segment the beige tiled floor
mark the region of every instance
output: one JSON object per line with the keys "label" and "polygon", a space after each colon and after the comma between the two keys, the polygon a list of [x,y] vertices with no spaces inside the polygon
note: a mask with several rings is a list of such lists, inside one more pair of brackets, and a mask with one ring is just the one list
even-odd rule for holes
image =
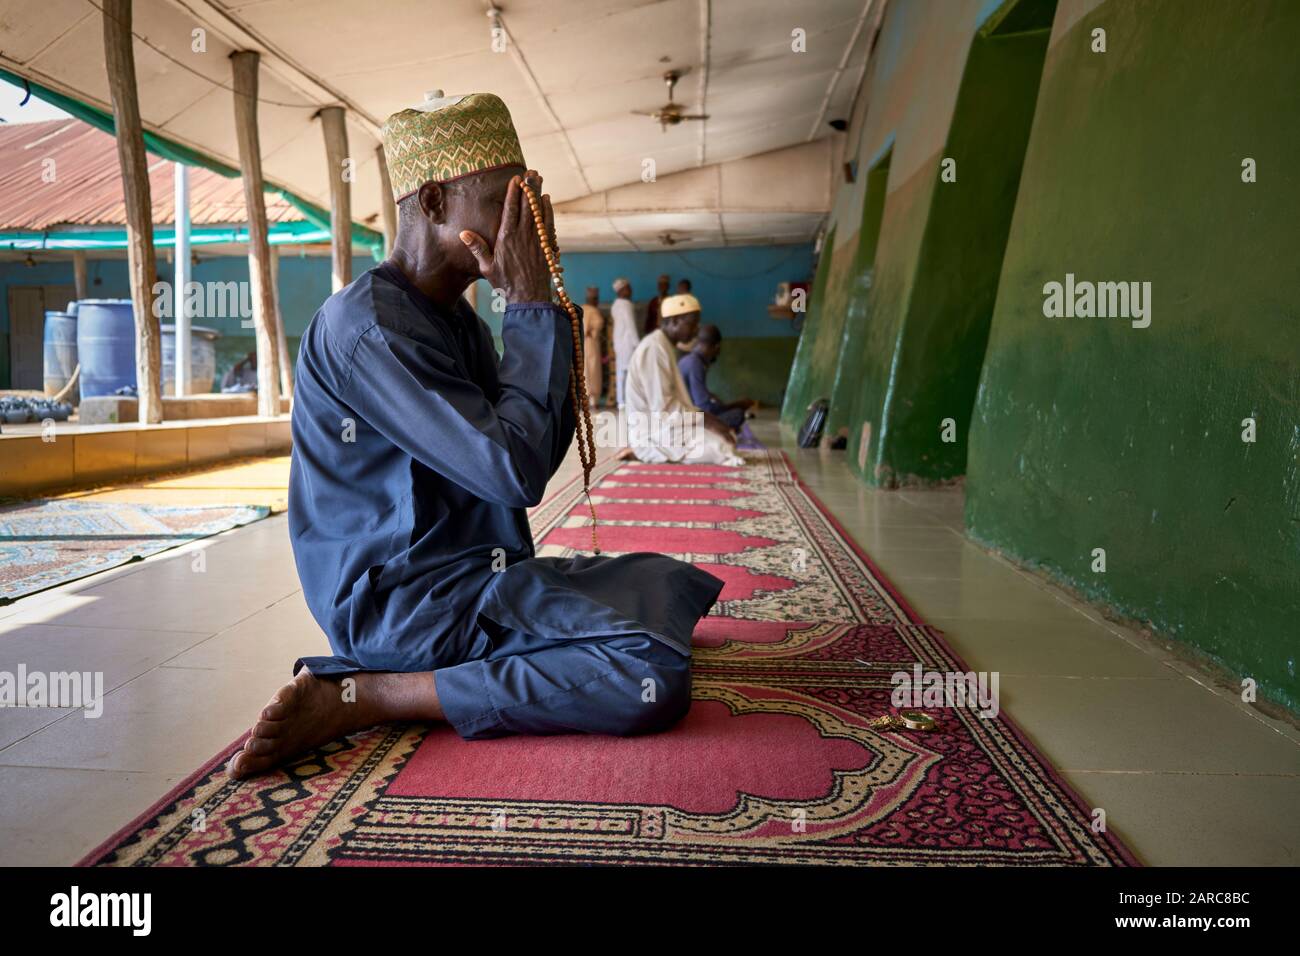
{"label": "beige tiled floor", "polygon": [[[961,490],[873,491],[853,479],[839,452],[792,449],[785,443],[802,477],[928,622],[940,628],[971,669],[1000,672],[1001,704],[1087,800],[1107,811],[1107,820],[1148,865],[1300,865],[1300,732],[1214,690],[1208,681],[1138,633],[1115,624],[1061,590],[968,542],[963,536],[963,496]],[[775,444],[783,439],[770,425],[759,434]]]}
{"label": "beige tiled floor", "polygon": [[[1295,864],[1300,861],[1300,734],[1211,689],[1183,664],[1063,593],[963,539],[961,491],[875,492],[854,481],[837,453],[791,451],[802,476],[928,621],[941,629],[971,668],[1000,672],[1003,706],[1148,864]],[[244,730],[254,712],[286,677],[296,656],[326,651],[326,643],[306,611],[293,567],[284,515],[0,607],[0,668],[104,670],[108,697],[104,716],[94,721],[60,710],[0,710],[0,864],[67,864],[78,859]],[[782,441],[773,424],[764,421],[759,435],[772,442]],[[574,474],[571,461],[556,481]]]}

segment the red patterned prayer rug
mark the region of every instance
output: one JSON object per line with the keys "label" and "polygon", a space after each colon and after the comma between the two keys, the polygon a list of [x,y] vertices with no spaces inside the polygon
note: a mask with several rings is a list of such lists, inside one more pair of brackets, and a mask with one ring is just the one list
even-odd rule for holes
{"label": "red patterned prayer rug", "polygon": [[[965,707],[928,709],[941,717],[934,732],[873,730],[871,719],[891,713],[891,675],[898,671],[966,672],[938,632],[923,623],[794,475],[784,455],[758,452],[741,468],[604,463],[593,495],[601,519],[600,544],[608,553],[653,548],[693,561],[726,581],[719,603],[696,631],[692,711],[664,734],[630,738],[570,736],[464,742],[448,727],[386,727],[341,740],[271,776],[242,783],[229,781],[222,770],[228,749],[84,861],[107,865],[802,864],[1047,865],[1123,865],[1137,862],[1111,833],[1093,833],[1091,812],[1003,713],[990,720]],[[580,488],[571,483],[531,514],[541,554],[565,554],[590,543]]]}

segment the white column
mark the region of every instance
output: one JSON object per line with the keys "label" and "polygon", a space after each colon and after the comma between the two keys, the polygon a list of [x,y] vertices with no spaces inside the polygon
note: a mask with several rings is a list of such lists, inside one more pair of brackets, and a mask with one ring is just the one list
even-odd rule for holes
{"label": "white column", "polygon": [[173,293],[175,333],[174,369],[175,393],[178,397],[189,393],[191,378],[191,318],[186,308],[186,289],[190,280],[191,253],[190,248],[190,223],[188,169],[186,165],[178,162],[174,164],[175,206],[174,281]]}

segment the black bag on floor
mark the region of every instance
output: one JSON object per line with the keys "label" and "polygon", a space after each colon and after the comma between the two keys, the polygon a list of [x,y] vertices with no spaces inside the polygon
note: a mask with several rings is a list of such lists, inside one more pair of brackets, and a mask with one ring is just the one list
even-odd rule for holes
{"label": "black bag on floor", "polygon": [[820,399],[812,404],[809,408],[808,415],[798,435],[798,445],[802,448],[815,448],[820,442],[826,421],[829,404],[827,399]]}

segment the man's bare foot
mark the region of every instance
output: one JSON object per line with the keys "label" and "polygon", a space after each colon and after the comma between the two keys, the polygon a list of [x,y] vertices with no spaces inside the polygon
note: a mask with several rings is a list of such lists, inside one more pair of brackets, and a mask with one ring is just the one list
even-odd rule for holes
{"label": "man's bare foot", "polygon": [[269,771],[287,761],[338,738],[384,722],[400,720],[430,720],[443,718],[432,673],[358,673],[349,675],[354,683],[346,686],[342,680],[316,677],[303,667],[291,682],[280,689],[262,711],[242,749],[227,762],[227,772],[238,780]]}
{"label": "man's bare foot", "polygon": [[615,456],[615,460],[624,461],[635,460],[636,456],[634,451],[631,447],[621,449]]}

